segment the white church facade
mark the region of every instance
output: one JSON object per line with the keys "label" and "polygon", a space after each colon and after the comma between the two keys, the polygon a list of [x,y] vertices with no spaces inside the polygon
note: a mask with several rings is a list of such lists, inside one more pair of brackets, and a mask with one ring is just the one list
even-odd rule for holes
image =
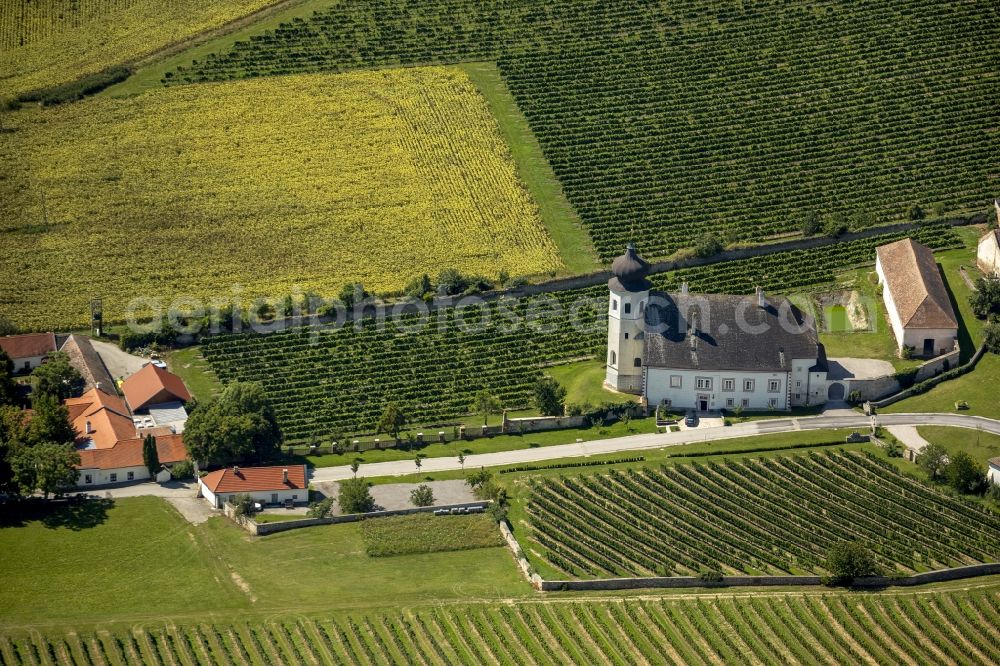
{"label": "white church facade", "polygon": [[759,290],[756,296],[690,295],[684,287],[678,295],[656,292],[647,278],[650,268],[631,243],[624,254],[614,261],[609,286],[608,352],[605,383],[612,389],[644,396],[650,406],[662,405],[679,410],[711,411],[740,409],[774,411],[827,402],[827,362],[813,322],[786,299],[768,299]]}

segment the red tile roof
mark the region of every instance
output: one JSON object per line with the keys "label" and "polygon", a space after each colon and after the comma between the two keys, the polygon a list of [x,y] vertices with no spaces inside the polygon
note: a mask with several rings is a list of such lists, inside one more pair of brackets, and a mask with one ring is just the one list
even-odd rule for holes
{"label": "red tile roof", "polygon": [[[80,469],[98,469],[107,470],[143,466],[143,437],[118,442],[111,448],[78,450],[81,460]],[[170,435],[156,439],[158,457],[160,464],[172,464],[187,458],[186,448],[183,443],[181,435]]]}
{"label": "red tile roof", "polygon": [[54,332],[42,333],[13,335],[0,337],[0,349],[3,349],[12,360],[44,356],[56,350],[56,344]]}
{"label": "red tile roof", "polygon": [[127,402],[133,411],[139,411],[150,405],[174,401],[187,402],[191,400],[191,396],[180,377],[151,363],[134,374],[125,379],[121,387]]}
{"label": "red tile roof", "polygon": [[[94,388],[78,398],[70,398],[64,401],[69,413],[70,419],[79,436],[78,440],[91,440],[96,448],[101,449],[114,447],[117,442],[136,438],[137,432],[126,404],[120,397],[111,394],[102,389]],[[90,423],[90,433],[86,426]]]}
{"label": "red tile roof", "polygon": [[[243,493],[288,490],[302,490],[307,488],[305,465],[292,465],[285,467],[239,467],[237,472],[237,468],[229,467],[212,472],[199,479],[212,493]],[[283,470],[288,470],[288,482],[283,484],[282,479]]]}

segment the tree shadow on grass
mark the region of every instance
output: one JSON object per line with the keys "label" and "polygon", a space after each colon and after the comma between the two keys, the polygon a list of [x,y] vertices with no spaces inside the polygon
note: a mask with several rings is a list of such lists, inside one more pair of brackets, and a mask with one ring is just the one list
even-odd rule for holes
{"label": "tree shadow on grass", "polygon": [[23,527],[34,522],[40,522],[48,529],[57,529],[61,528],[77,531],[95,527],[105,522],[108,511],[114,504],[114,500],[103,498],[90,498],[76,496],[66,499],[55,499],[46,501],[34,498],[0,505],[0,527]]}

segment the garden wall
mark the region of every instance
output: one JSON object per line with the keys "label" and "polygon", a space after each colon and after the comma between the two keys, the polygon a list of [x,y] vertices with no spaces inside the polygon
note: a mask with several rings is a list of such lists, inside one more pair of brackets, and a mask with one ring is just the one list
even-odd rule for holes
{"label": "garden wall", "polygon": [[877,401],[871,401],[865,405],[866,413],[870,413],[872,408],[882,408],[893,404],[908,397],[921,394],[929,390],[935,386],[945,381],[956,378],[974,369],[987,350],[983,344],[976,352],[972,359],[964,365],[944,372],[900,392]]}
{"label": "garden wall", "polygon": [[[555,581],[541,581],[541,591],[623,590],[648,588],[733,587],[784,586],[815,586],[824,584],[822,576],[724,576],[720,581],[707,581],[697,577],[664,577]],[[910,586],[949,581],[988,575],[1000,574],[1000,563],[987,563],[921,573],[901,578],[881,576],[860,578],[853,580],[852,587],[861,588],[880,588],[894,586]]]}
{"label": "garden wall", "polygon": [[292,520],[260,524],[255,521],[236,517],[232,505],[224,504],[224,513],[251,534],[257,536],[261,536],[296,529],[315,526],[357,522],[365,519],[455,509],[486,509],[489,504],[488,500],[475,502],[424,507],[414,507],[405,509],[378,511],[360,514],[350,514],[320,518],[304,518],[300,520]]}
{"label": "garden wall", "polygon": [[505,411],[500,428],[501,433],[524,433],[583,427],[587,421],[586,416],[537,417],[508,418]]}
{"label": "garden wall", "polygon": [[917,383],[923,382],[951,369],[959,367],[960,361],[960,348],[956,343],[956,347],[953,351],[929,360],[924,363],[918,368],[914,381]]}

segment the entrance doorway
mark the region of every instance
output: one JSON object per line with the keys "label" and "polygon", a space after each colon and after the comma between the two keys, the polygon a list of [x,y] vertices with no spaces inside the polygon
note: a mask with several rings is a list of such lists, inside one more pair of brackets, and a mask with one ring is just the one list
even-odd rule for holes
{"label": "entrance doorway", "polygon": [[935,348],[934,350],[935,343],[934,339],[925,339],[923,343],[923,356],[928,357],[934,356]]}
{"label": "entrance doorway", "polygon": [[697,404],[698,406],[698,410],[702,412],[707,412],[709,403],[707,396],[698,396]]}

